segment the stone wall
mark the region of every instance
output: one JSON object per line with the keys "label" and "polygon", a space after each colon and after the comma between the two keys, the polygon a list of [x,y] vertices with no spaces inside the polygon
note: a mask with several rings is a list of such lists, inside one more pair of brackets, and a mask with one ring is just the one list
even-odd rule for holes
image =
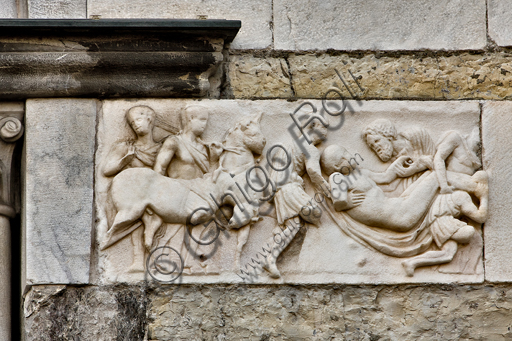
{"label": "stone wall", "polygon": [[417,285],[383,286],[231,286],[131,287],[121,286],[52,288],[35,286],[27,297],[25,312],[28,338],[40,340],[143,340],[393,340],[506,340],[511,337],[510,323],[511,289],[509,285]]}
{"label": "stone wall", "polygon": [[[94,270],[71,263],[70,273],[80,273],[73,285],[66,285],[66,275],[48,274],[48,281],[35,281],[32,287],[24,287],[22,329],[26,340],[370,340],[507,340],[511,338],[512,259],[509,255],[512,246],[510,182],[510,115],[512,108],[512,9],[506,0],[434,1],[315,1],[263,0],[253,1],[213,0],[203,1],[91,0],[85,1],[1,0],[0,16],[7,18],[193,18],[200,17],[242,20],[242,29],[223,57],[220,91],[210,96],[219,99],[261,100],[280,99],[321,99],[330,87],[335,86],[349,99],[362,100],[480,101],[483,165],[490,175],[490,217],[483,229],[485,282],[473,284],[330,285],[158,285],[145,283],[133,285],[102,285],[95,277],[96,255],[79,249]],[[28,101],[27,129],[45,109],[44,100]],[[86,185],[79,199],[91,202],[92,177],[83,172]],[[87,162],[94,162],[88,137],[84,136],[78,149],[88,149]],[[93,212],[81,211],[86,216],[73,226],[93,221]],[[74,192],[68,197],[61,197],[61,204],[74,212],[81,209],[66,204]],[[86,127],[97,128],[92,114]],[[34,271],[40,270],[34,260],[27,268]],[[83,100],[88,106],[96,108],[96,100]],[[90,243],[90,235],[82,230],[81,238]],[[36,147],[28,137],[26,148]],[[55,139],[66,139],[55,131]]]}

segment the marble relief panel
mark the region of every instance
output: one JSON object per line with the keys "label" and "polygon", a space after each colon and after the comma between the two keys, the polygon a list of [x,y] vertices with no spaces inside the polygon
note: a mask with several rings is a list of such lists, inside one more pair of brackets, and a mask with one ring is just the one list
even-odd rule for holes
{"label": "marble relief panel", "polygon": [[104,100],[99,116],[95,192],[97,222],[95,231],[98,280],[103,283],[153,281],[164,283],[362,283],[483,282],[482,249],[482,226],[487,216],[488,197],[487,176],[481,167],[480,110],[478,102],[346,101],[320,101],[168,100]]}

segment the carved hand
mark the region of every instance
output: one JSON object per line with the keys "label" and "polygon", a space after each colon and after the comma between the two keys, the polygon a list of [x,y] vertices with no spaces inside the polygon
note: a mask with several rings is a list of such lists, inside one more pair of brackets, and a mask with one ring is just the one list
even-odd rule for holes
{"label": "carved hand", "polygon": [[220,156],[224,149],[221,143],[215,142],[213,142],[209,144],[210,153],[212,161],[214,161],[218,160],[219,156]]}
{"label": "carved hand", "polygon": [[452,192],[456,189],[452,186],[447,185],[445,186],[441,186],[440,193],[441,194],[449,194],[454,193]]}
{"label": "carved hand", "polygon": [[398,177],[409,177],[421,171],[428,169],[431,163],[429,157],[412,158],[408,156],[400,156],[391,166],[396,173]]}
{"label": "carved hand", "polygon": [[132,160],[135,155],[135,146],[131,145],[130,145],[126,154],[123,158],[122,160],[124,161],[126,160],[128,162]]}
{"label": "carved hand", "polygon": [[324,182],[322,186],[319,187],[322,189],[323,193],[327,198],[331,199],[331,194],[329,190],[330,186],[328,182],[324,180]]}
{"label": "carved hand", "polygon": [[359,206],[360,204],[364,202],[366,195],[364,192],[353,191],[349,197],[350,202],[350,206],[353,207]]}

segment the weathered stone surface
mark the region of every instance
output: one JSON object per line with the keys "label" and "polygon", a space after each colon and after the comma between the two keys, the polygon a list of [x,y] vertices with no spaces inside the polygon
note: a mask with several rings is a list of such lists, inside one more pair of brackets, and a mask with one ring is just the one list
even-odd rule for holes
{"label": "weathered stone surface", "polygon": [[25,321],[26,340],[138,340],[142,340],[146,331],[148,340],[333,340],[506,340],[512,336],[509,329],[512,316],[512,287],[508,285],[442,285],[401,286],[347,286],[339,287],[321,286],[315,287],[293,286],[266,287],[230,286],[164,286],[147,290],[137,286],[125,287],[68,287],[54,296],[48,293],[58,291],[47,287],[37,287],[25,299],[25,305],[31,305],[32,297],[41,302],[41,296],[47,296]]}
{"label": "weathered stone surface", "polygon": [[0,18],[17,18],[17,13],[16,0],[0,0]]}
{"label": "weathered stone surface", "polygon": [[375,0],[362,2],[354,0],[341,3],[336,1],[304,0],[277,0],[273,2],[274,16],[274,47],[279,50],[407,50],[430,49],[458,50],[467,49],[483,49],[486,44],[486,9],[484,0],[456,1],[447,2],[442,0],[430,1],[384,1]]}
{"label": "weathered stone surface", "polygon": [[227,66],[227,76],[228,84],[225,91],[224,96],[234,98],[287,98],[292,97],[289,72],[287,62],[282,58],[260,58],[249,55],[232,55]]}
{"label": "weathered stone surface", "polygon": [[[81,20],[70,21],[54,20],[18,20],[2,22],[0,33],[0,98],[15,99],[57,97],[203,97],[210,91],[211,96],[218,95],[221,77],[216,73],[217,67],[223,59],[224,42],[233,39],[240,27],[240,21],[216,20]],[[208,81],[211,76],[212,84]]]}
{"label": "weathered stone surface", "polygon": [[167,0],[156,2],[152,0],[89,0],[87,4],[87,12],[89,17],[96,16],[103,18],[171,18],[194,19],[203,16],[212,19],[233,19],[242,21],[242,28],[230,47],[236,49],[263,49],[272,45],[272,38],[271,22],[272,18],[272,0],[245,1],[227,0],[189,0],[185,1],[173,0]]}
{"label": "weathered stone surface", "polygon": [[123,287],[114,287],[100,288],[92,286],[84,287],[42,286],[34,286],[26,295],[24,300],[25,316],[25,336],[27,341],[34,340],[50,341],[57,340],[96,340],[100,341],[115,340],[143,340],[147,323],[146,316],[146,295],[142,288],[135,286],[129,288]]}
{"label": "weathered stone surface", "polygon": [[510,301],[511,291],[509,286],[448,286],[347,287],[325,288],[292,287],[284,286],[273,288],[222,287],[218,288],[204,287],[200,289],[187,287],[159,290],[151,296],[149,315],[154,320],[148,325],[149,339],[165,340],[184,339],[224,339],[228,340],[245,338],[259,340],[430,340],[436,339],[449,340],[465,339],[470,340],[485,340],[505,338],[512,336],[508,329],[510,322]]}
{"label": "weathered stone surface", "polygon": [[487,0],[488,16],[488,24],[489,36],[500,46],[512,46],[512,8],[507,0]]}
{"label": "weathered stone surface", "polygon": [[[345,54],[337,56],[323,54],[319,56],[310,54],[304,55],[292,55],[288,58],[293,89],[298,98],[321,98],[331,86],[339,88],[345,98],[379,99],[512,99],[512,56],[508,53],[493,53],[477,54],[461,53],[463,54],[433,56],[421,54],[390,56],[381,56],[374,54],[366,54],[362,56]],[[231,82],[233,94],[239,93],[237,83]],[[247,77],[242,84],[245,87],[250,87]],[[336,71],[338,71],[350,90],[343,83]]]}
{"label": "weathered stone surface", "polygon": [[512,169],[511,165],[512,153],[510,146],[510,134],[512,130],[512,102],[486,102],[483,107],[482,124],[483,156],[484,167],[490,175],[489,184],[489,201],[490,205],[489,218],[485,225],[484,231],[485,249],[485,276],[487,281],[512,281],[512,260],[510,253],[512,240],[511,225],[511,215],[512,199],[510,195],[512,188]]}
{"label": "weathered stone surface", "polygon": [[[455,249],[449,260],[411,271],[406,264],[417,264],[415,256],[425,255],[436,249],[433,214],[429,207],[436,198],[438,182],[432,173],[407,198],[422,198],[411,206],[411,201],[401,198],[388,205],[387,196],[401,196],[407,185],[403,180],[413,182],[417,178],[382,180],[398,190],[374,185],[366,198],[377,198],[370,209],[355,217],[341,209],[332,208],[331,199],[324,201],[319,182],[331,189],[326,180],[332,172],[320,165],[320,154],[332,146],[344,146],[352,156],[358,153],[362,169],[381,173],[396,166],[390,158],[378,157],[361,132],[378,119],[387,119],[403,145],[411,145],[410,150],[391,148],[393,153],[406,153],[414,159],[419,152],[428,159],[434,156],[436,143],[450,131],[470,147],[456,146],[458,158],[480,159],[473,150],[479,143],[480,108],[478,101],[346,101],[347,109],[343,115],[329,118],[331,124],[325,141],[308,147],[306,158],[316,154],[317,166],[308,163],[308,175],[300,172],[305,190],[293,193],[317,202],[321,219],[309,222],[293,240],[297,230],[274,230],[280,222],[264,207],[252,206],[247,198],[258,195],[249,190],[247,195],[239,189],[247,183],[246,172],[256,157],[263,168],[268,164],[268,150],[280,144],[290,151],[290,160],[300,157],[301,139],[290,115],[307,101],[265,100],[220,100],[145,99],[140,100],[105,100],[99,118],[95,184],[97,221],[96,228],[99,278],[95,283],[138,283],[151,275],[150,259],[160,247],[173,247],[187,262],[175,260],[184,274],[178,280],[183,283],[237,283],[241,282],[276,283],[358,283],[483,282],[481,228],[482,218],[476,218],[467,211],[461,213],[475,220],[474,229],[462,224],[473,233]],[[239,225],[231,217],[229,224],[234,227],[220,234],[203,250],[191,239],[184,225],[194,209],[215,204],[203,200],[222,202],[225,193],[232,193],[241,204],[234,207],[251,215]],[[283,277],[260,267],[252,271],[251,265],[257,264],[273,250],[280,252],[273,243],[281,244],[279,238],[288,245],[277,263]],[[394,207],[402,207],[413,216],[405,222],[401,218],[409,213],[380,222],[374,213],[382,208],[383,216],[393,215]],[[205,150],[223,140],[219,166]],[[191,124],[197,121],[201,117],[201,129],[195,127],[193,142],[185,142]],[[279,209],[283,201],[276,196],[273,200],[254,197]],[[273,180],[286,186],[290,178],[279,179],[277,174],[269,170]],[[254,135],[247,141],[267,141],[263,145],[246,143],[244,130]],[[323,111],[321,100],[311,100],[316,112]],[[463,171],[472,175],[480,165],[476,160],[472,170]],[[199,148],[195,157],[186,157],[192,148]],[[453,214],[451,223],[460,224],[459,215]],[[312,111],[309,106],[300,111],[304,114]],[[240,165],[239,155],[248,156]],[[271,198],[270,187],[264,196]],[[440,248],[452,235],[438,244]],[[315,176],[317,181],[314,185],[310,179]],[[255,114],[262,114],[256,123]],[[395,240],[407,240],[404,245]],[[327,105],[333,110],[334,102]],[[219,176],[215,182],[209,179]]]}
{"label": "weathered stone surface", "polygon": [[39,99],[26,101],[26,149],[25,198],[24,206],[26,230],[25,244],[26,256],[26,284],[50,283],[61,284],[89,282],[90,253],[93,216],[93,185],[94,159],[97,101],[92,99]]}
{"label": "weathered stone surface", "polygon": [[86,0],[28,0],[28,18],[35,19],[48,19],[52,18],[57,19],[85,19],[86,17],[87,9]]}

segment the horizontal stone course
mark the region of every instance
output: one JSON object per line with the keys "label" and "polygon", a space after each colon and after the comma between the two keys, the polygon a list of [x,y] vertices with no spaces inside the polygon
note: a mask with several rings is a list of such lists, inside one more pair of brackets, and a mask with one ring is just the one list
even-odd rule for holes
{"label": "horizontal stone course", "polygon": [[[433,99],[437,100],[484,99],[497,100],[512,99],[512,55],[504,52],[497,53],[462,53],[442,55],[416,54],[381,55],[374,53],[360,55],[342,54],[338,55],[320,54],[291,54],[287,58],[292,89],[297,98],[321,98],[331,86],[338,87],[345,98],[374,99]],[[242,71],[243,70],[257,70],[262,65],[275,63],[275,57],[255,57],[248,54],[231,57],[233,62],[229,63],[229,74],[237,77],[230,77],[229,92],[234,98],[284,98],[293,96],[285,82],[271,81],[272,87],[267,89],[261,73]],[[280,78],[279,72],[270,75],[276,79]],[[350,92],[340,79],[340,75],[347,84]]]}
{"label": "horizontal stone course", "polygon": [[326,286],[305,287],[297,286],[264,287],[258,286],[171,286],[144,289],[138,286],[102,287],[91,286],[83,287],[52,288],[47,286],[36,286],[25,298],[24,305],[31,307],[25,323],[26,340],[55,340],[57,336],[64,339],[109,340],[123,335],[128,339],[142,339],[147,329],[147,340],[292,340],[503,340],[512,337],[509,327],[512,316],[512,285],[472,285]]}

